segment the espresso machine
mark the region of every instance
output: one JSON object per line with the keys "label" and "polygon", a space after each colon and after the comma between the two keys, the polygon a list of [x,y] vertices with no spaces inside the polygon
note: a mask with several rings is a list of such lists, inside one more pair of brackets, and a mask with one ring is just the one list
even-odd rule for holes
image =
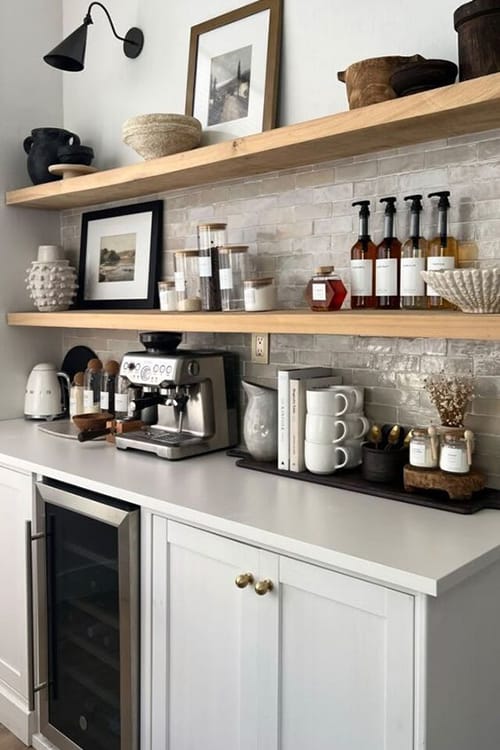
{"label": "espresso machine", "polygon": [[146,351],[125,353],[119,373],[128,380],[134,396],[129,405],[129,416],[154,415],[150,423],[140,430],[116,434],[116,446],[121,449],[133,449],[151,452],[162,458],[176,460],[234,446],[238,443],[238,391],[239,369],[237,355],[225,351],[209,350],[196,351],[176,349],[182,335],[172,332],[161,333],[149,332],[140,334],[141,343],[146,347]]}

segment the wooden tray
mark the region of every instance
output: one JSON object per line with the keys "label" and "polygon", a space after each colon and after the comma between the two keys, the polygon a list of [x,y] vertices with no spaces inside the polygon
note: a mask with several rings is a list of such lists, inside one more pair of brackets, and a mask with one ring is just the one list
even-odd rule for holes
{"label": "wooden tray", "polygon": [[450,500],[445,492],[435,490],[431,491],[405,492],[402,477],[400,484],[371,483],[362,477],[361,468],[341,470],[331,475],[316,475],[306,471],[298,473],[281,470],[273,463],[255,461],[246,453],[236,449],[228,450],[226,455],[238,458],[236,465],[243,468],[314,483],[383,498],[461,514],[472,514],[486,508],[495,509],[500,509],[500,491],[492,488],[485,488],[477,493],[469,500],[457,501]]}

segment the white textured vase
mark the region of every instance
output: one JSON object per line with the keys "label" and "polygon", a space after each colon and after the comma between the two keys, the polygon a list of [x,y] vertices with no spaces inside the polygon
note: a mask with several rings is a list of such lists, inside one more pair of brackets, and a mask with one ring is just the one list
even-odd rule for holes
{"label": "white textured vase", "polygon": [[243,436],[249,453],[256,461],[274,461],[277,457],[277,419],[278,415],[277,402],[277,390],[244,381],[241,382],[248,399],[243,422]]}
{"label": "white textured vase", "polygon": [[55,260],[46,262],[32,261],[31,268],[27,268],[26,286],[35,305],[40,312],[50,312],[67,310],[72,302],[77,288],[76,277],[76,270],[70,265],[68,260]]}

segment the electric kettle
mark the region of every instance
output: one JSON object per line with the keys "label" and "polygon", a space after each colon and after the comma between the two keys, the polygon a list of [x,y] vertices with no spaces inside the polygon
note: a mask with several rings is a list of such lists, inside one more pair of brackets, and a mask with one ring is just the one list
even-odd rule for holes
{"label": "electric kettle", "polygon": [[39,363],[32,370],[28,378],[25,391],[24,414],[26,419],[52,420],[66,415],[70,382],[68,375],[64,372],[58,372],[56,367],[49,363]]}

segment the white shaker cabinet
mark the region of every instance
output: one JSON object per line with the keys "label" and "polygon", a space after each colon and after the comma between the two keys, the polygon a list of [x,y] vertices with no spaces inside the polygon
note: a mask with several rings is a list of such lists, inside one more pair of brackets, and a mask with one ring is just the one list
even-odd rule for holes
{"label": "white shaker cabinet", "polygon": [[32,507],[32,488],[31,475],[22,473],[0,466],[0,720],[17,736],[29,743],[28,674],[28,622],[26,572],[26,521],[31,519]]}
{"label": "white shaker cabinet", "polygon": [[[151,686],[147,722],[150,729],[143,734],[142,750],[334,750],[410,750],[413,746],[413,597],[193,528],[152,515],[151,578]],[[255,593],[256,583],[263,593]]]}

